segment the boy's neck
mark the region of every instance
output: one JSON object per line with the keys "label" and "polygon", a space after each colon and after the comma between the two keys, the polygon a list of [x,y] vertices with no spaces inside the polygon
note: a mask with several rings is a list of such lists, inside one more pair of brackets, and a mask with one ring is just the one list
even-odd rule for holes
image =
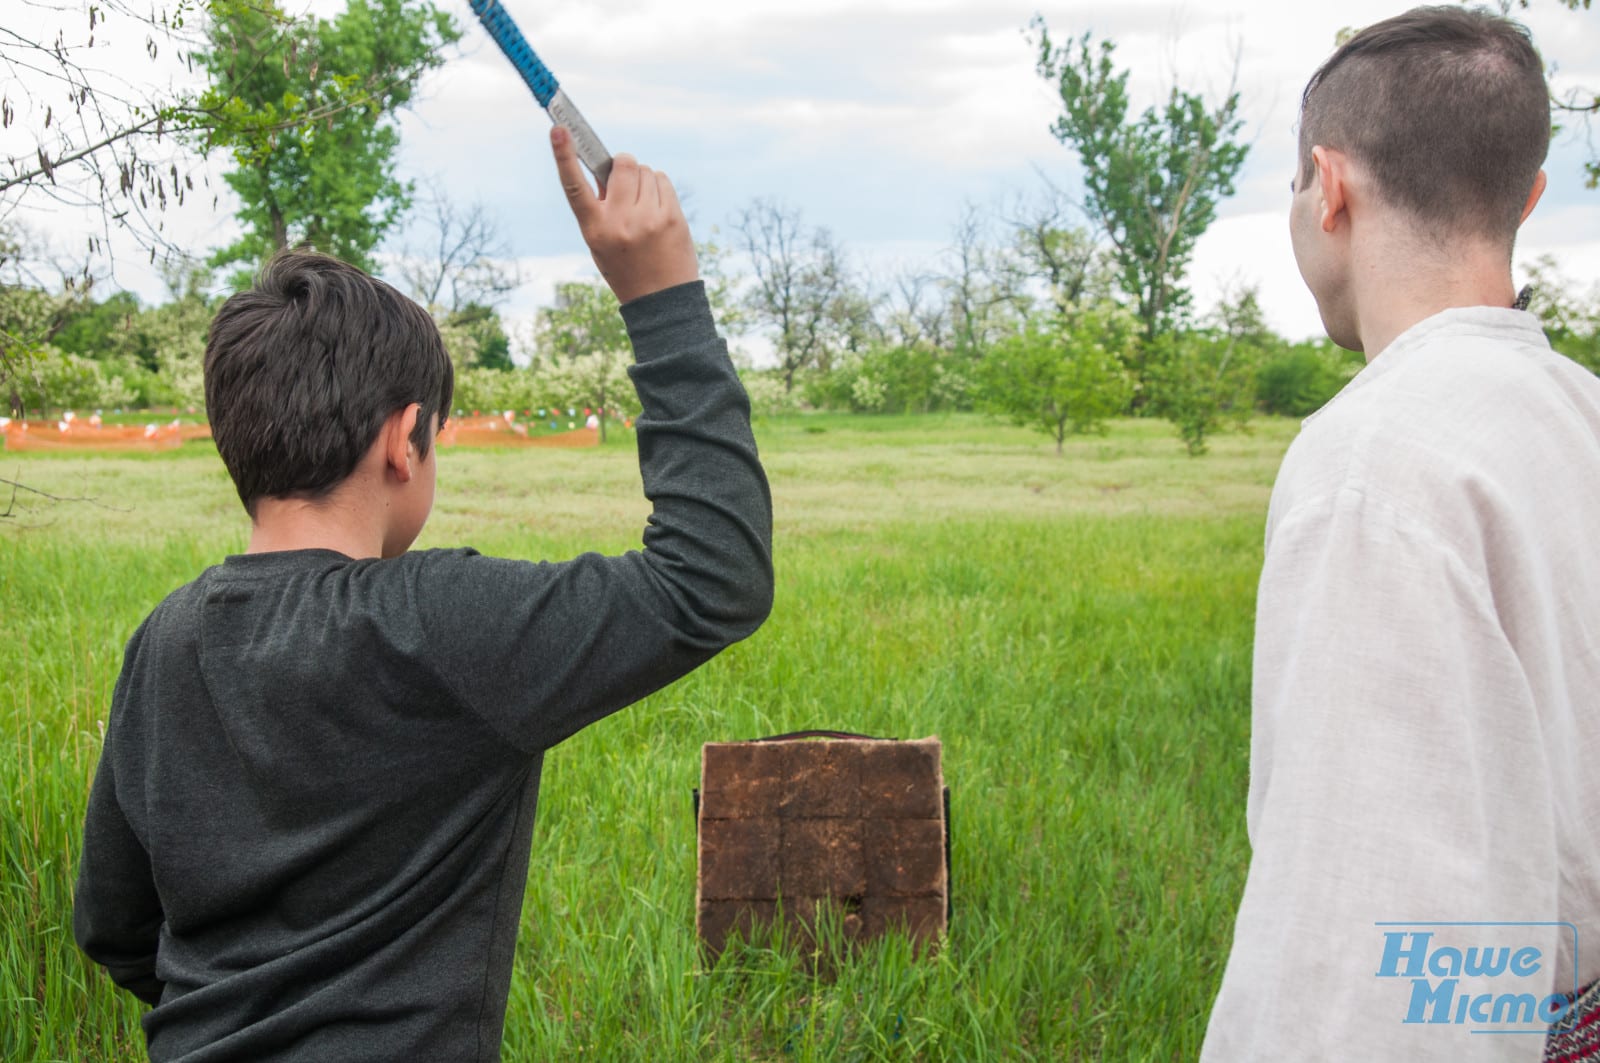
{"label": "boy's neck", "polygon": [[353,471],[322,498],[267,497],[257,498],[248,553],[259,553],[311,549],[333,550],[355,559],[393,557],[404,553],[412,544],[425,521],[433,496],[433,452],[419,459],[409,440],[418,407],[414,404],[392,415]]}
{"label": "boy's neck", "polygon": [[1418,251],[1419,241],[1403,242],[1390,246],[1378,246],[1359,256],[1355,272],[1360,335],[1366,358],[1369,362],[1412,326],[1450,308],[1484,306],[1510,307],[1515,297],[1509,255],[1504,250],[1484,242],[1463,241],[1446,249]]}
{"label": "boy's neck", "polygon": [[363,493],[359,482],[346,481],[331,494],[315,501],[295,498],[261,498],[257,502],[247,554],[312,549],[331,550],[355,559],[383,557],[384,527],[369,516],[382,509],[362,504],[355,496]]}

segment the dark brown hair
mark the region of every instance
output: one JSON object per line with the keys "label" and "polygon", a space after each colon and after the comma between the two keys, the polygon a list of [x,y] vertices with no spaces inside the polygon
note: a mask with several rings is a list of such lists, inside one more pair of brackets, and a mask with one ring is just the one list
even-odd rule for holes
{"label": "dark brown hair", "polygon": [[264,497],[321,498],[350,475],[390,415],[414,402],[422,406],[412,441],[425,458],[429,449],[431,415],[438,412],[441,427],[447,417],[453,391],[453,369],[434,322],[423,309],[390,286],[337,259],[307,250],[279,253],[264,266],[252,287],[231,297],[213,317],[204,358],[205,393],[213,437],[247,511],[254,517],[257,500]]}
{"label": "dark brown hair", "polygon": [[1420,7],[1361,30],[1334,53],[1312,77],[1302,96],[1298,178],[1303,187],[1316,177],[1311,151],[1317,145],[1345,152],[1372,173],[1384,199],[1425,223],[1453,234],[1483,236],[1508,242],[1513,239],[1527,198],[1548,150],[1551,131],[1549,95],[1540,59],[1525,28],[1481,10],[1438,6]]}

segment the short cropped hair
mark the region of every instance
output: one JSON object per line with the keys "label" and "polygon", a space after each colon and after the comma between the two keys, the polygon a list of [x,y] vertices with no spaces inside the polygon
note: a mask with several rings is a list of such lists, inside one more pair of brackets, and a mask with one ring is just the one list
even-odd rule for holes
{"label": "short cropped hair", "polygon": [[211,322],[204,359],[205,394],[213,438],[247,511],[254,517],[258,500],[264,497],[322,498],[349,476],[371,446],[388,416],[414,402],[422,408],[411,438],[423,458],[429,453],[431,415],[438,413],[441,427],[447,417],[453,393],[453,368],[433,320],[419,305],[359,269],[324,254],[298,250],[279,253],[263,267],[252,287],[229,298]]}
{"label": "short cropped hair", "polygon": [[1319,145],[1344,152],[1371,172],[1385,201],[1442,232],[1512,242],[1530,191],[1548,152],[1551,131],[1550,102],[1542,63],[1525,28],[1485,11],[1437,5],[1418,8],[1363,29],[1338,49],[1311,78],[1302,97],[1299,142],[1299,175],[1302,188],[1315,178],[1312,148]]}

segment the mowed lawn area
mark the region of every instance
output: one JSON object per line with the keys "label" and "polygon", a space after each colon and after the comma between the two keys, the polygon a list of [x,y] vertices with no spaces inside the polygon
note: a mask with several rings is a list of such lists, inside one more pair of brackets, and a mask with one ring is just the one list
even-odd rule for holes
{"label": "mowed lawn area", "polygon": [[[548,754],[506,1028],[506,1060],[1040,1060],[1193,1058],[1222,972],[1248,856],[1244,827],[1253,610],[1269,487],[1297,422],[1259,419],[1248,434],[1216,437],[1209,455],[1191,460],[1164,421],[1117,421],[1107,435],[1070,440],[1063,458],[1046,437],[970,415],[893,418],[812,415],[765,420],[756,428],[775,494],[777,602],[767,626],[690,677],[584,732]],[[55,503],[21,492],[0,530],[0,1060],[126,1060],[142,1053],[138,1004],[85,963],[70,939],[70,901],[84,804],[125,639],[164,594],[246,544],[247,520],[209,442],[150,457],[6,455],[0,475],[76,501]],[[691,805],[703,743],[827,727],[897,737],[940,736],[952,799],[954,918],[945,948],[916,960],[902,939],[874,945],[819,980],[788,942],[733,949],[707,967],[694,939],[695,833]],[[472,545],[485,552],[544,560],[637,547],[647,510],[628,433],[601,449],[441,452],[438,503],[420,546]],[[465,624],[495,624],[490,605]]]}

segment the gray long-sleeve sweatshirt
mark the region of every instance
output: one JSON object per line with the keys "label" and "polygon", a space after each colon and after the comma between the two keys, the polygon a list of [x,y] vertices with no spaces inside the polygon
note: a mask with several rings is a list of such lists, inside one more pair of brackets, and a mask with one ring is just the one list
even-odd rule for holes
{"label": "gray long-sleeve sweatshirt", "polygon": [[115,692],[87,815],[74,914],[79,945],[120,984],[155,1006],[143,1018],[152,1060],[498,1060],[544,749],[690,671],[761,624],[772,603],[771,502],[749,425],[749,407],[698,282],[651,295],[622,307],[638,363],[630,369],[643,407],[636,428],[644,489],[654,506],[640,552],[546,564],[484,557],[469,549],[417,551],[390,560],[356,560],[318,549],[230,557],[163,601],[132,636]]}

